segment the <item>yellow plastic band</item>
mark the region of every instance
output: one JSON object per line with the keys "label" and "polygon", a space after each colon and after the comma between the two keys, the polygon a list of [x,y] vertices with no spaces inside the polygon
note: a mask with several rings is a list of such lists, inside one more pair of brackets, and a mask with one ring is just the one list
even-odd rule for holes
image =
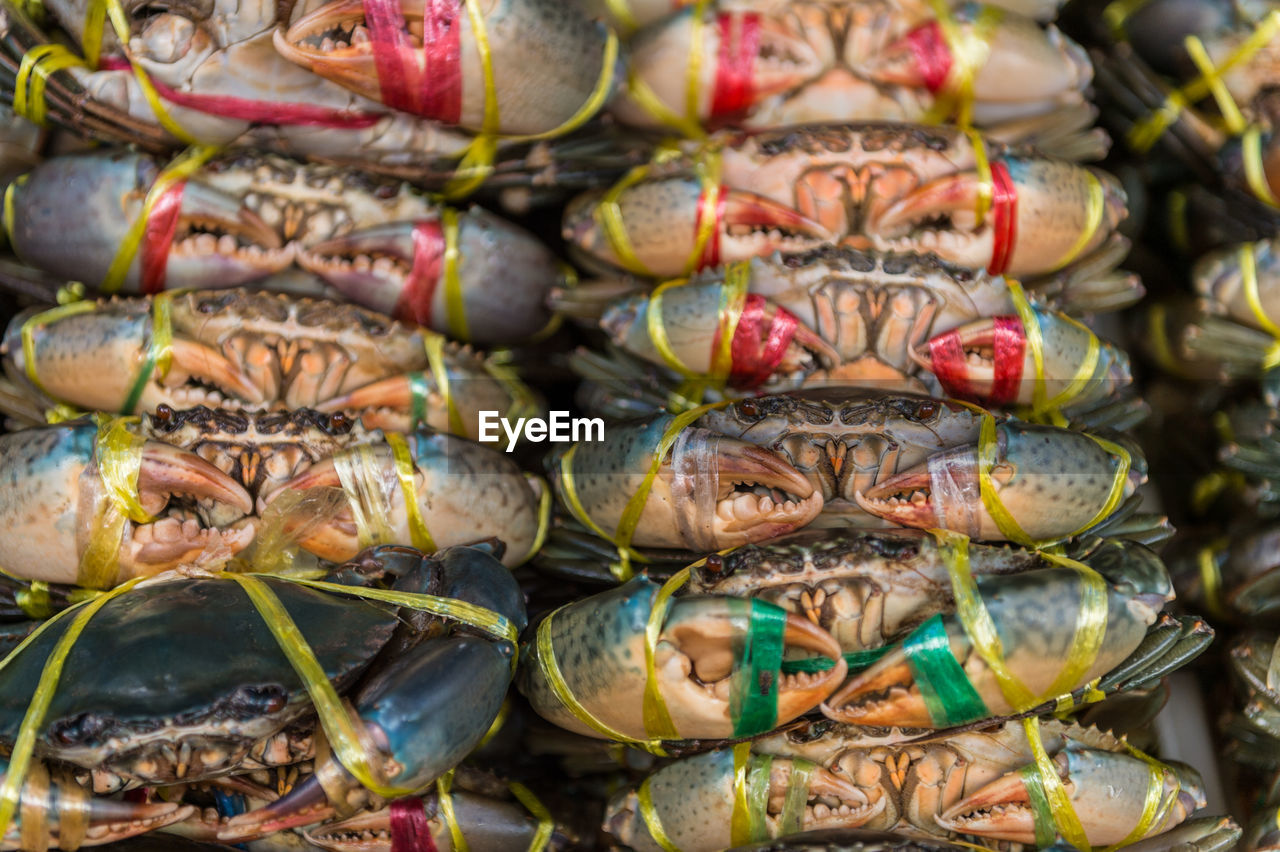
{"label": "yellow plastic band", "polygon": [[1243,164],[1247,183],[1253,195],[1259,200],[1273,208],[1280,208],[1280,201],[1272,191],[1265,174],[1261,148],[1261,127],[1252,124],[1244,132],[1241,138]]}
{"label": "yellow plastic band", "polygon": [[1233,135],[1241,135],[1246,127],[1246,122],[1238,106],[1225,85],[1219,69],[1215,68],[1201,40],[1194,35],[1188,35],[1184,40],[1184,46],[1189,56],[1201,74],[1201,78],[1209,89],[1218,107],[1228,131]]}
{"label": "yellow plastic band", "polygon": [[1280,327],[1266,313],[1261,304],[1256,262],[1255,247],[1253,243],[1245,243],[1239,247],[1238,254],[1242,290],[1251,312],[1260,328],[1275,338],[1280,339]]}
{"label": "yellow plastic band", "polygon": [[965,132],[970,141],[975,161],[975,170],[978,175],[978,197],[975,206],[975,212],[977,227],[982,227],[993,202],[994,192],[994,182],[989,157],[987,153],[985,141],[981,135],[969,128]]}
{"label": "yellow plastic band", "polygon": [[453,852],[468,852],[468,844],[462,832],[455,813],[451,793],[452,781],[456,770],[450,769],[436,780],[437,801],[440,812],[449,829],[451,837]]}
{"label": "yellow plastic band", "polygon": [[1115,40],[1123,42],[1128,38],[1125,29],[1125,24],[1131,15],[1148,4],[1151,0],[1114,0],[1103,9],[1103,18]]}
{"label": "yellow plastic band", "polygon": [[374,545],[395,543],[396,536],[390,525],[391,508],[389,504],[389,489],[383,479],[382,470],[370,444],[360,444],[332,456],[332,463],[340,481],[355,523],[360,548],[364,549]]}
{"label": "yellow plastic band", "polygon": [[424,348],[431,373],[434,379],[439,393],[444,401],[447,411],[450,432],[463,437],[471,437],[452,396],[448,371],[444,359],[445,337],[426,329],[422,329],[424,340]]}
{"label": "yellow plastic band", "polygon": [[500,384],[512,401],[507,413],[508,418],[514,419],[538,414],[540,407],[536,394],[520,379],[511,362],[512,355],[509,350],[492,350],[483,363],[483,369],[496,381]]}
{"label": "yellow plastic band", "polygon": [[[1178,118],[1182,111],[1195,102],[1212,93],[1214,81],[1219,80],[1236,66],[1250,59],[1280,32],[1280,10],[1274,10],[1256,25],[1252,34],[1246,39],[1215,69],[1210,63],[1206,74],[1202,67],[1202,74],[1182,87],[1174,90],[1168,95],[1160,108],[1133,126],[1127,134],[1128,141],[1140,154],[1149,150],[1159,138]],[[1194,62],[1196,57],[1193,51],[1192,56]],[[1204,61],[1209,62],[1206,54]]]}
{"label": "yellow plastic band", "polygon": [[302,633],[270,587],[258,577],[221,571],[218,576],[230,579],[240,584],[276,640],[280,648],[302,681],[315,708],[326,738],[343,767],[368,789],[385,798],[395,798],[413,793],[414,789],[393,787],[382,779],[383,771],[374,769],[352,717],[335,690]]}
{"label": "yellow plastic band", "polygon": [[1086,168],[1082,170],[1089,180],[1089,197],[1087,202],[1086,225],[1075,243],[1051,269],[1060,270],[1078,259],[1098,232],[1102,224],[1105,208],[1105,193],[1101,181],[1092,171]]}
{"label": "yellow plastic band", "polygon": [[[576,443],[562,455],[560,462],[560,489],[564,500],[572,516],[600,538],[612,540],[611,536],[590,517],[578,496],[572,468],[572,462],[578,448]],[[610,571],[619,582],[625,582],[633,576],[631,561],[642,563],[649,561],[639,553],[629,547],[619,547],[619,561],[610,565]]]}
{"label": "yellow plastic band", "polygon": [[109,589],[117,579],[119,554],[127,519],[143,524],[154,519],[142,509],[138,499],[137,484],[145,439],[133,433],[128,427],[138,422],[136,418],[114,417],[110,415],[95,415],[98,431],[94,454],[106,499],[99,502],[89,540],[82,551],[77,573],[77,585],[90,589]]}
{"label": "yellow plastic band", "polygon": [[745,845],[755,840],[755,820],[749,807],[747,782],[751,744],[749,740],[736,744],[733,748],[733,780],[734,800],[731,821],[731,842],[733,846]]}
{"label": "yellow plastic band", "polygon": [[1070,534],[1069,539],[1091,528],[1107,518],[1119,505],[1124,496],[1124,489],[1132,463],[1131,455],[1124,447],[1095,435],[1085,432],[1084,434],[1096,443],[1105,451],[1116,458],[1118,463],[1113,479],[1111,490],[1105,503],[1091,520],[1079,529]]}
{"label": "yellow plastic band", "polygon": [[121,408],[121,414],[133,414],[153,376],[163,379],[168,373],[172,363],[172,300],[177,293],[171,292],[162,292],[152,297],[150,305],[151,323],[151,335],[141,368]]}
{"label": "yellow plastic band", "polygon": [[1031,353],[1035,372],[1033,389],[1032,418],[1037,419],[1047,416],[1057,421],[1057,425],[1064,425],[1065,421],[1061,416],[1060,409],[1080,394],[1094,376],[1101,355],[1101,343],[1095,334],[1085,326],[1072,318],[1062,315],[1061,319],[1076,326],[1087,335],[1088,348],[1074,376],[1063,390],[1049,399],[1045,371],[1043,334],[1038,315],[1030,303],[1020,283],[1014,279],[1006,280],[1015,310],[1023,324],[1027,350]]}
{"label": "yellow plastic band", "polygon": [[558,701],[579,721],[607,739],[639,747],[659,756],[665,756],[666,752],[657,740],[644,741],[635,739],[618,732],[595,717],[576,699],[564,678],[556,657],[551,630],[553,620],[560,610],[558,609],[548,615],[539,626],[536,632],[536,640],[539,668]]}
{"label": "yellow plastic band", "polygon": [[1197,555],[1197,563],[1202,585],[1204,601],[1212,616],[1216,618],[1225,618],[1225,610],[1222,598],[1222,578],[1217,559],[1219,548],[1226,543],[1221,541],[1201,548]]}
{"label": "yellow plastic band", "polygon": [[538,822],[538,827],[528,847],[528,852],[543,852],[549,843],[554,831],[554,822],[550,813],[538,798],[525,785],[513,781],[508,783],[508,788],[512,794],[530,813]]}
{"label": "yellow plastic band", "polygon": [[15,114],[42,126],[46,124],[47,103],[44,97],[49,75],[72,67],[86,67],[85,61],[60,44],[43,44],[30,49],[21,59],[14,84],[12,109]]}
{"label": "yellow plastic band", "polygon": [[332,593],[388,603],[403,607],[436,615],[483,631],[498,639],[515,644],[518,640],[518,632],[514,624],[501,614],[465,600],[420,593],[413,593],[374,588],[357,587],[324,581],[251,572],[237,576],[258,576],[278,579]]}
{"label": "yellow plastic band", "polygon": [[680,848],[674,844],[663,827],[659,816],[653,803],[650,786],[652,776],[648,776],[642,783],[638,793],[639,804],[642,818],[651,836],[665,852],[681,852]]}
{"label": "yellow plastic band", "polygon": [[1023,720],[1023,725],[1042,787],[1060,834],[1079,850],[1088,850],[1092,848],[1053,762],[1047,754],[1041,738],[1038,718],[1032,717]]}
{"label": "yellow plastic band", "polygon": [[[104,293],[114,293],[122,287],[143,240],[147,225],[155,205],[164,193],[175,184],[189,178],[217,153],[217,148],[209,146],[197,146],[187,149],[161,171],[147,193],[139,215],[129,228],[99,287]],[[105,0],[118,8],[120,0]]]}
{"label": "yellow plastic band", "polygon": [[16,658],[38,637],[47,629],[62,619],[76,613],[55,645],[45,663],[8,759],[8,767],[0,787],[0,837],[7,833],[20,804],[20,794],[30,767],[37,739],[60,678],[66,658],[91,618],[109,601],[133,588],[142,578],[136,578],[90,600],[62,611],[43,623],[0,662],[0,670]]}
{"label": "yellow plastic band", "polygon": [[549,532],[552,510],[552,495],[550,486],[544,478],[525,471],[526,479],[532,488],[535,482],[540,484],[539,494],[538,521],[534,539],[528,552],[520,562],[526,562],[538,553],[543,545]]}
{"label": "yellow plastic band", "polygon": [[476,752],[484,747],[495,738],[505,725],[510,715],[512,707],[511,697],[508,695],[504,700],[500,707],[497,715],[494,719],[489,728],[476,746]]}
{"label": "yellow plastic band", "polygon": [[16,222],[15,205],[15,194],[18,188],[24,185],[29,179],[29,173],[24,173],[11,182],[5,189],[3,207],[3,226],[11,249],[15,242],[15,226]]}
{"label": "yellow plastic band", "polygon": [[[131,69],[140,86],[144,96],[158,123],[175,138],[187,145],[198,145],[197,140],[176,122],[169,114],[145,70],[130,58]],[[87,14],[87,21],[103,14],[94,7],[102,4],[105,8],[105,14],[109,16],[122,49],[128,54],[131,37],[131,28],[121,0],[91,0]],[[95,64],[100,47],[96,45],[92,50],[83,45],[86,56],[93,52]],[[91,34],[86,26],[86,39]]]}
{"label": "yellow plastic band", "polygon": [[677,278],[660,283],[650,295],[646,315],[647,332],[654,347],[666,365],[683,376],[690,379],[698,378],[699,374],[686,366],[672,349],[666,330],[663,314],[663,296],[668,289],[688,284],[688,278]]}
{"label": "yellow plastic band", "polygon": [[688,581],[691,569],[685,568],[673,575],[661,588],[654,599],[645,629],[645,664],[646,678],[643,699],[643,717],[646,735],[654,739],[677,739],[679,735],[660,690],[656,667],[656,648],[671,602],[671,596]]}
{"label": "yellow plastic band", "polygon": [[[27,587],[19,590],[15,595],[15,602],[28,618],[39,620],[46,619],[54,613],[48,583],[37,580],[32,580]],[[0,572],[10,576],[7,572]]]}
{"label": "yellow plastic band", "polygon": [[713,236],[718,223],[716,212],[718,208],[721,189],[722,160],[720,150],[705,148],[698,156],[693,169],[700,185],[699,207],[700,215],[693,249],[685,265],[685,274],[690,274],[699,267],[705,254],[706,248]]}
{"label": "yellow plastic band", "polygon": [[949,4],[943,0],[930,0],[930,4],[952,57],[951,67],[931,109],[926,113],[925,123],[938,124],[954,116],[957,127],[966,128],[971,127],[974,96],[974,81],[977,73],[985,65],[990,53],[990,41],[1003,16],[1001,8],[989,5],[982,6],[970,32],[964,32],[952,16]]}
{"label": "yellow plastic band", "polygon": [[418,502],[415,478],[416,466],[404,437],[397,433],[390,432],[385,434],[385,438],[392,451],[396,474],[399,481],[409,523],[411,542],[415,548],[426,553],[433,553],[437,548],[428,528],[422,516]]}
{"label": "yellow plastic band", "polygon": [[633,31],[638,29],[638,23],[629,5],[626,0],[606,0],[606,5],[611,16],[628,31]]}
{"label": "yellow plastic band", "polygon": [[1154,828],[1162,829],[1170,811],[1180,792],[1180,783],[1174,773],[1175,784],[1168,797],[1164,796],[1164,774],[1167,769],[1165,765],[1131,745],[1125,739],[1124,746],[1131,755],[1144,761],[1148,766],[1148,786],[1144,802],[1143,812],[1134,829],[1119,843],[1106,848],[1103,852],[1114,852],[1118,849],[1131,844],[1144,837]]}
{"label": "yellow plastic band", "polygon": [[82,45],[85,62],[90,69],[98,70],[102,43],[104,34],[106,11],[106,4],[102,2],[91,2],[86,12]]}
{"label": "yellow plastic band", "polygon": [[58,306],[30,317],[23,324],[20,332],[25,375],[34,387],[47,396],[54,398],[39,380],[36,358],[34,335],[37,329],[42,329],[69,317],[96,310],[96,305],[91,302],[77,302]]}
{"label": "yellow plastic band", "polygon": [[465,304],[459,268],[460,256],[458,241],[458,211],[451,207],[445,207],[440,214],[445,246],[444,250],[443,271],[446,305],[446,319],[451,335],[462,340],[469,339],[469,325],[466,317]]}

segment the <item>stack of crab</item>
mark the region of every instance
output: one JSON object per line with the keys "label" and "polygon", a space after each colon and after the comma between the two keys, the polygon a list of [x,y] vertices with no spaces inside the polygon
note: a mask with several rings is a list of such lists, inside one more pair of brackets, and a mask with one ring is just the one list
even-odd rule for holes
{"label": "stack of crab", "polygon": [[[1094,333],[1097,316],[1132,306],[1144,292],[1123,261],[1127,192],[1094,162],[1109,150],[1088,97],[1092,60],[1053,24],[1056,2],[912,0],[306,0],[296,3],[147,4],[141,0],[0,0],[0,84],[18,114],[71,132],[49,140],[13,123],[2,214],[9,248],[0,279],[11,298],[0,400],[11,430],[0,436],[0,613],[12,651],[0,664],[0,845],[22,850],[73,849],[148,833],[223,848],[409,852],[604,847],[698,851],[775,842],[789,848],[1225,848],[1240,832],[1228,818],[1192,816],[1206,801],[1195,769],[1147,755],[1164,676],[1202,653],[1214,634],[1198,616],[1165,614],[1175,594],[1157,547],[1173,530],[1141,503],[1148,464],[1127,431],[1145,418],[1125,351]],[[571,383],[581,408],[606,420],[600,439],[558,446],[544,459],[531,441],[512,456],[480,443],[488,417],[534,418]]]}

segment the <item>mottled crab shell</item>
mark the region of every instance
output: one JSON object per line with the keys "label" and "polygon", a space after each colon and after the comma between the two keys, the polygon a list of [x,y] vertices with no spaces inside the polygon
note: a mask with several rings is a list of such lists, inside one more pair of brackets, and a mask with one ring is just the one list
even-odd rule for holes
{"label": "mottled crab shell", "polygon": [[[311,710],[302,682],[284,656],[263,619],[238,583],[222,579],[184,579],[131,589],[96,612],[71,649],[37,741],[39,753],[88,768],[101,769],[148,784],[208,777],[238,765],[254,743],[274,734]],[[360,674],[389,639],[398,621],[392,608],[312,590],[286,581],[265,579],[311,646],[326,674],[340,690]],[[49,653],[70,622],[69,617],[47,630],[0,672],[0,742],[13,743]]]}

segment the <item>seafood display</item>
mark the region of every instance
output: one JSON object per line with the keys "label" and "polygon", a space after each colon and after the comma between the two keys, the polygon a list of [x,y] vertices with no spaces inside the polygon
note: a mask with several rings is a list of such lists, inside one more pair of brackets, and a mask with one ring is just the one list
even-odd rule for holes
{"label": "seafood display", "polygon": [[1274,71],[1280,10],[1253,0],[316,0],[260,4],[0,0],[0,849],[300,852],[1023,852],[1280,851],[1280,640],[1274,623],[1280,560],[1280,189]]}

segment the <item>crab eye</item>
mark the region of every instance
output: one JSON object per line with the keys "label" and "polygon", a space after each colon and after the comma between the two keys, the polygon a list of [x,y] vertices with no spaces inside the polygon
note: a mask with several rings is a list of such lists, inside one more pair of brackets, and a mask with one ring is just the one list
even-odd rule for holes
{"label": "crab eye", "polygon": [[173,418],[174,411],[168,404],[160,403],[152,415],[153,424],[160,426],[165,426],[170,424]]}
{"label": "crab eye", "polygon": [[352,420],[346,413],[338,412],[330,416],[329,421],[329,428],[332,433],[343,434],[349,432],[353,424]]}
{"label": "crab eye", "polygon": [[736,405],[738,413],[746,417],[753,418],[757,418],[761,416],[760,406],[753,400],[742,400]]}
{"label": "crab eye", "polygon": [[916,409],[916,418],[925,419],[933,417],[937,412],[937,404],[932,401],[920,403]]}
{"label": "crab eye", "polygon": [[289,697],[285,688],[277,684],[267,684],[263,685],[248,685],[240,687],[227,699],[228,708],[237,718],[250,719],[278,712],[286,706]]}
{"label": "crab eye", "polygon": [[97,743],[107,730],[107,721],[102,717],[96,714],[86,712],[71,718],[60,720],[50,726],[50,733],[53,739],[66,746],[85,745],[91,745]]}

